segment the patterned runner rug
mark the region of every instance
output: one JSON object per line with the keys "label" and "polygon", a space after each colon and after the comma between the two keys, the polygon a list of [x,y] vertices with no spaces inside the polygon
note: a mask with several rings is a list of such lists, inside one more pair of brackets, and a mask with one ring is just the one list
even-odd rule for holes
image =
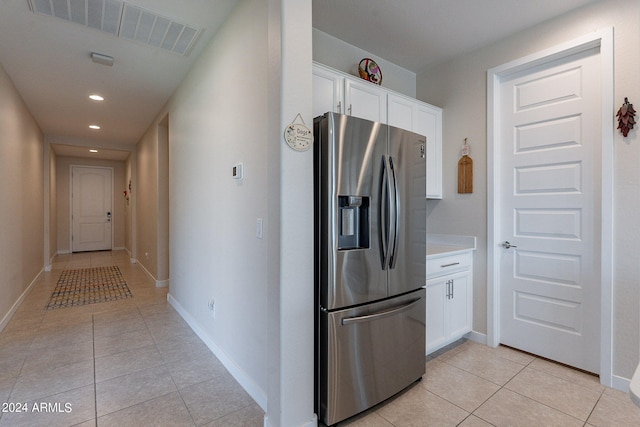
{"label": "patterned runner rug", "polygon": [[88,268],[82,269],[64,270],[61,275],[52,294],[48,304],[45,308],[48,310],[52,309],[84,305],[111,301],[123,299],[132,298],[133,296],[117,265],[107,267]]}

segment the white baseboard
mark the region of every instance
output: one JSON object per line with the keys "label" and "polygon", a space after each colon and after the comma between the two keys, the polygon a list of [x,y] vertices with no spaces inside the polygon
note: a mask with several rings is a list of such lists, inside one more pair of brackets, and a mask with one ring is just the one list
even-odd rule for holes
{"label": "white baseboard", "polygon": [[21,304],[32,289],[37,281],[45,270],[43,268],[36,276],[29,285],[12,306],[0,322],[0,333],[5,328]]}
{"label": "white baseboard", "polygon": [[145,264],[139,263],[136,259],[136,262],[133,262],[133,260],[130,261],[133,263],[137,263],[142,269],[148,277],[150,277],[154,282],[156,287],[159,288],[164,287],[168,287],[170,279],[160,280],[159,280],[148,271],[144,265]]}
{"label": "white baseboard", "polygon": [[215,343],[205,330],[200,325],[197,320],[186,311],[174,297],[169,293],[167,297],[168,302],[172,305],[185,321],[198,336],[220,361],[236,380],[263,410],[266,412],[267,404],[267,398],[265,392]]}
{"label": "white baseboard", "polygon": [[54,263],[55,259],[58,254],[58,252],[55,252],[50,258],[47,265],[45,265],[44,270],[45,272],[49,272],[52,271],[52,264]]}
{"label": "white baseboard", "polygon": [[[317,416],[318,415],[314,414],[312,419],[309,421],[303,424],[302,427],[317,427],[318,425],[318,421]],[[271,424],[267,414],[265,414],[263,427],[276,427]]]}
{"label": "white baseboard", "polygon": [[57,253],[59,255],[63,255],[69,254],[73,253],[69,250],[58,250]]}
{"label": "white baseboard", "polygon": [[631,381],[631,380],[626,378],[614,375],[612,375],[612,383],[611,388],[627,393],[629,393],[629,389]]}
{"label": "white baseboard", "polygon": [[466,338],[472,341],[480,344],[487,345],[487,335],[475,331],[471,331],[465,335],[465,339]]}

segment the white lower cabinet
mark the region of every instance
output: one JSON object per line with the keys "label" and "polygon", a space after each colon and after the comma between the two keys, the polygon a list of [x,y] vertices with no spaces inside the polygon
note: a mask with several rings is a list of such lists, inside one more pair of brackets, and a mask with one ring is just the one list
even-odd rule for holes
{"label": "white lower cabinet", "polygon": [[426,355],[442,347],[459,339],[472,330],[472,280],[473,276],[472,269],[472,252],[456,254],[427,259],[426,306]]}

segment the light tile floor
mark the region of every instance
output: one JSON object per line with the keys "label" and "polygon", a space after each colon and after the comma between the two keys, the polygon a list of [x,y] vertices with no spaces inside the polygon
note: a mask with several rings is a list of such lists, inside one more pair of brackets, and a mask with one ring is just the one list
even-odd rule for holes
{"label": "light tile floor", "polygon": [[[44,273],[0,336],[0,402],[27,404],[28,413],[0,412],[0,426],[192,426],[196,425],[254,427],[263,426],[263,411],[238,384],[166,301],[167,290],[156,288],[139,266],[130,263],[126,252],[89,253],[58,256],[52,272]],[[453,426],[579,426],[611,427],[640,426],[640,409],[632,404],[627,394],[600,386],[596,377],[505,347],[494,349],[471,342],[465,342],[437,354],[427,362],[427,373],[422,380],[394,398],[340,425],[356,427]],[[118,264],[134,295],[132,299],[48,311],[44,309],[62,269],[94,267]],[[34,412],[34,404],[50,404],[40,412]]]}
{"label": "light tile floor", "polygon": [[342,422],[340,426],[361,427],[456,426],[467,427],[499,426],[510,427],[584,426],[603,427],[640,427],[640,409],[631,402],[628,394],[602,386],[597,377],[535,356],[502,346],[495,349],[469,341],[462,341],[438,352],[428,358],[425,375],[422,380],[390,400],[352,419]]}
{"label": "light tile floor", "polygon": [[[0,402],[6,402],[0,410],[0,426],[195,426],[263,426],[264,412],[239,385],[169,304],[166,299],[167,289],[157,288],[139,266],[131,263],[125,251],[87,253],[58,256],[51,272],[44,273],[0,335]],[[48,310],[44,309],[62,270],[67,269],[105,266],[118,265],[135,298],[111,302]],[[34,411],[34,403],[39,410],[41,403],[48,404],[40,412]],[[28,412],[20,413],[15,411],[26,408]]]}

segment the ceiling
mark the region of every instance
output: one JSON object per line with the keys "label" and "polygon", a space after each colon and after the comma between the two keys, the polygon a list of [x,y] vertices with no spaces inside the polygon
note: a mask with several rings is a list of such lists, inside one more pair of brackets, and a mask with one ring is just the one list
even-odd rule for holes
{"label": "ceiling", "polygon": [[313,5],[313,27],[416,73],[427,67],[444,62],[454,57],[488,45],[523,30],[582,6],[599,0],[415,0],[314,0]]}
{"label": "ceiling", "polygon": [[[182,80],[220,25],[240,0],[76,0],[82,2],[130,6],[199,30],[196,40],[184,55],[56,17],[32,12],[29,0],[3,0],[0,4],[0,63],[9,75],[42,130],[54,144],[57,153],[83,155],[72,146],[94,144],[114,150],[103,154],[119,158],[137,142]],[[573,9],[598,0],[454,0],[313,0],[313,23],[314,27],[414,72],[478,48]],[[92,62],[91,51],[114,57],[113,67]],[[62,0],[31,0],[36,10],[59,4],[72,4]],[[96,92],[106,99],[102,102],[90,101],[87,96]],[[89,124],[100,124],[101,130],[88,129]]]}
{"label": "ceiling", "polygon": [[[89,4],[106,2],[133,5],[174,21],[199,29],[199,36],[192,48],[184,55],[127,39],[67,20],[32,12],[28,0],[3,0],[0,4],[0,63],[9,75],[44,133],[64,142],[95,141],[101,145],[110,144],[121,147],[135,144],[175,90],[208,42],[239,0],[123,0],[88,0]],[[92,62],[91,51],[114,57],[113,67]],[[96,92],[106,99],[102,102],[90,101],[87,96]],[[87,127],[94,122],[102,128],[96,132]],[[33,0],[34,5],[43,4],[43,0]],[[60,4],[61,0],[53,0],[53,4]]]}

